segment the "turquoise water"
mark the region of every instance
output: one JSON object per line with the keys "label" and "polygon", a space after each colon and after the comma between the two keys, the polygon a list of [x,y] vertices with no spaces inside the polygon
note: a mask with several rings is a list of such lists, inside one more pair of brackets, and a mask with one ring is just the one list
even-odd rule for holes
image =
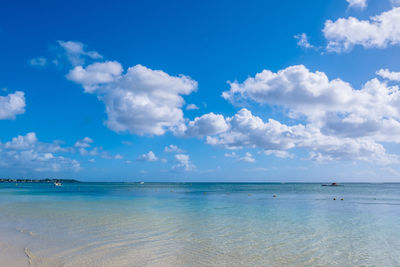
{"label": "turquoise water", "polygon": [[47,266],[63,265],[68,266],[400,266],[400,184],[347,184],[341,187],[323,187],[319,184],[269,184],[179,183],[90,183],[68,184],[58,188],[51,184],[22,184],[2,183],[0,187],[0,242],[11,243],[24,251],[32,264]]}

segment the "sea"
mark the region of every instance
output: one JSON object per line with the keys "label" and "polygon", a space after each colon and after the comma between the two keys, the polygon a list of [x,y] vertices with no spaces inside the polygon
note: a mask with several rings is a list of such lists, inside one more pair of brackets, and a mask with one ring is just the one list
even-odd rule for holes
{"label": "sea", "polygon": [[340,186],[322,186],[316,183],[96,183],[82,182],[55,186],[51,183],[0,183],[0,266],[312,266],[400,266],[400,184],[387,184],[347,183]]}

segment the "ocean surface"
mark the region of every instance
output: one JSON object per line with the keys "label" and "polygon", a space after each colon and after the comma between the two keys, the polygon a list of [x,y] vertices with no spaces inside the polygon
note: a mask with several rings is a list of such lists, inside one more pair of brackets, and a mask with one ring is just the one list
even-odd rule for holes
{"label": "ocean surface", "polygon": [[0,266],[72,266],[400,266],[400,184],[348,184],[338,187],[323,187],[319,184],[199,183],[88,183],[66,184],[57,188],[53,184],[11,183],[0,183]]}

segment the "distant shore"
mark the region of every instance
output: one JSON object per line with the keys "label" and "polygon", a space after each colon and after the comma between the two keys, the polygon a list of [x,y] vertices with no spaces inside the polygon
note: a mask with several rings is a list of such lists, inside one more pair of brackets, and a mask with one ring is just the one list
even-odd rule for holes
{"label": "distant shore", "polygon": [[57,182],[66,183],[79,183],[81,182],[73,179],[14,179],[4,178],[0,178],[0,183],[53,183]]}

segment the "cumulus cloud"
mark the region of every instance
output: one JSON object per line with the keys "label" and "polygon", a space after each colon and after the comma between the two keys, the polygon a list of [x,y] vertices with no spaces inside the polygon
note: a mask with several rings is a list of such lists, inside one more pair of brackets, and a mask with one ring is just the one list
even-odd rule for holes
{"label": "cumulus cloud", "polygon": [[381,142],[400,142],[398,135],[400,131],[399,125],[400,115],[400,94],[398,86],[389,86],[375,78],[367,82],[358,90],[353,88],[350,84],[339,79],[329,80],[325,73],[317,71],[312,73],[303,65],[289,67],[276,73],[265,70],[253,77],[246,79],[243,83],[233,82],[229,91],[223,92],[223,97],[232,102],[242,99],[253,101],[258,103],[272,105],[284,108],[291,119],[304,119],[310,124],[319,129],[325,134],[344,137],[369,137]]}
{"label": "cumulus cloud", "polygon": [[77,66],[71,70],[67,75],[68,79],[73,81],[82,85],[86,93],[93,93],[100,85],[109,83],[115,80],[120,76],[123,71],[121,64],[115,61],[108,61],[106,62],[98,63],[94,63],[90,65],[85,68],[81,66]]}
{"label": "cumulus cloud", "polygon": [[25,100],[25,96],[24,92],[20,91],[16,91],[15,93],[11,93],[6,96],[0,96],[0,120],[11,119],[15,119],[17,115],[25,113],[25,109],[26,105]]}
{"label": "cumulus cloud", "polygon": [[36,171],[40,172],[45,171],[55,172],[68,170],[73,171],[78,171],[80,168],[80,164],[75,160],[58,155],[55,153],[69,151],[68,149],[60,146],[57,142],[49,143],[40,142],[34,132],[30,132],[25,135],[20,135],[5,143],[0,143],[0,165],[6,168],[10,168],[28,171]]}
{"label": "cumulus cloud", "polygon": [[137,161],[144,161],[149,162],[154,161],[158,161],[158,157],[156,156],[154,152],[150,151],[149,152],[141,155],[137,158]]}
{"label": "cumulus cloud", "polygon": [[183,132],[183,135],[190,137],[200,137],[210,135],[214,135],[226,131],[228,127],[223,116],[212,113],[208,113],[200,117],[196,117],[194,120],[189,122],[187,126]]}
{"label": "cumulus cloud", "polygon": [[171,145],[165,147],[164,150],[166,152],[174,152],[181,153],[184,151],[177,146],[172,144],[169,144]]}
{"label": "cumulus cloud", "polygon": [[[266,69],[241,83],[236,81],[230,83],[230,90],[223,93],[223,97],[233,103],[248,101],[280,107],[288,118],[300,121],[301,123],[289,126],[272,119],[265,122],[260,118],[252,115],[247,109],[242,109],[234,116],[230,118],[225,118],[229,130],[214,136],[207,136],[208,144],[218,145],[228,148],[258,147],[264,149],[266,154],[271,154],[281,157],[291,156],[285,153],[292,148],[303,148],[310,151],[310,158],[317,160],[355,159],[364,160],[369,160],[373,159],[380,162],[394,162],[398,159],[394,156],[386,154],[385,150],[381,143],[400,143],[400,92],[398,86],[390,86],[385,82],[374,78],[367,82],[359,89],[355,89],[348,83],[340,79],[331,80],[321,71],[312,72],[304,66],[300,65],[287,68],[274,73]],[[378,74],[386,78],[396,80],[396,73],[381,69]]]}
{"label": "cumulus cloud", "polygon": [[190,171],[194,169],[195,169],[195,165],[190,161],[190,159],[189,155],[185,154],[176,154],[175,156],[175,160],[176,164],[172,166],[172,170],[175,171]]}
{"label": "cumulus cloud", "polygon": [[82,85],[86,92],[96,94],[101,101],[105,104],[108,117],[106,124],[111,129],[117,132],[122,132],[126,131],[140,135],[163,135],[167,130],[171,130],[181,127],[184,123],[182,107],[184,103],[183,95],[188,95],[197,89],[197,82],[188,77],[183,75],[177,76],[171,76],[164,72],[159,70],[153,70],[140,65],[132,66],[123,74],[121,65],[117,62],[109,62],[95,63],[86,67],[78,66],[71,70],[67,78]]}
{"label": "cumulus cloud", "polygon": [[300,33],[302,34],[298,34],[293,37],[297,40],[298,40],[297,45],[304,48],[308,49],[312,48],[316,48],[314,46],[310,44],[308,40],[308,36],[304,33]]}
{"label": "cumulus cloud", "polygon": [[87,51],[87,47],[83,43],[75,41],[57,41],[58,45],[65,51],[67,58],[71,64],[75,66],[77,65],[81,65],[85,63],[86,58],[95,59],[100,59],[103,57],[98,52],[94,51]]}
{"label": "cumulus cloud", "polygon": [[244,156],[239,158],[238,160],[243,162],[254,163],[255,161],[255,160],[250,152],[246,152]]}
{"label": "cumulus cloud", "polygon": [[348,3],[350,8],[354,8],[365,9],[367,6],[367,0],[346,0]]}
{"label": "cumulus cloud", "polygon": [[393,81],[400,81],[400,72],[391,72],[390,70],[386,69],[381,69],[379,70],[375,73],[383,78]]}
{"label": "cumulus cloud", "polygon": [[368,48],[385,48],[388,46],[398,45],[400,42],[400,7],[396,7],[391,10],[384,12],[379,15],[372,17],[368,20],[359,20],[353,17],[345,18],[339,18],[337,21],[327,20],[323,30],[324,35],[328,42],[327,49],[329,51],[338,53],[352,49],[356,44]]}

